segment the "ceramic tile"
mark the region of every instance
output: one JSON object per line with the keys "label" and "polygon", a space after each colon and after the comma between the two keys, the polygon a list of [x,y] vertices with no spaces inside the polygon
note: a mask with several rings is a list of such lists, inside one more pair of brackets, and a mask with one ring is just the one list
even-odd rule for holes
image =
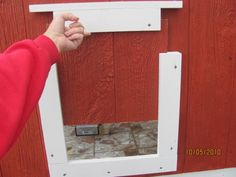
{"label": "ceramic tile", "polygon": [[94,152],[94,137],[92,136],[79,136],[81,137],[75,136],[75,128],[72,126],[65,126],[64,129],[65,137],[67,152],[68,155],[78,154],[78,156],[81,156],[81,154],[93,154]]}
{"label": "ceramic tile", "polygon": [[64,132],[65,138],[70,137],[75,135],[75,127],[73,126],[64,126]]}
{"label": "ceramic tile", "polygon": [[99,134],[102,135],[106,135],[110,134],[110,130],[112,126],[112,124],[101,124],[99,127]]}
{"label": "ceramic tile", "polygon": [[139,156],[140,155],[154,154],[157,154],[157,147],[153,147],[149,148],[142,148],[138,149]]}
{"label": "ceramic tile", "polygon": [[153,134],[153,130],[141,130],[143,131],[135,132],[134,135],[135,141],[137,146],[139,147],[137,148],[143,148],[156,146],[157,142],[157,136],[154,132]]}
{"label": "ceramic tile", "polygon": [[109,135],[105,135],[97,136],[95,138],[95,152],[100,152],[115,151],[119,151],[125,149],[130,149],[135,148],[135,145],[133,137],[131,133],[129,132],[122,132],[120,133],[113,134]]}
{"label": "ceramic tile", "polygon": [[124,132],[128,132],[132,130],[131,129],[130,123],[117,123],[112,125],[110,130],[110,134],[120,133]]}
{"label": "ceramic tile", "polygon": [[133,132],[138,132],[144,130],[158,129],[157,128],[157,122],[155,119],[155,121],[139,122],[135,122],[131,123],[131,128]]}
{"label": "ceramic tile", "polygon": [[117,123],[115,124],[102,124],[99,128],[99,134],[101,135],[116,134],[114,133],[124,132],[131,131],[131,128],[130,123]]}
{"label": "ceramic tile", "polygon": [[124,123],[106,124],[102,124],[99,128],[99,135],[91,136],[75,136],[75,126],[65,126],[64,129],[66,143],[68,156],[70,160],[86,159],[101,158],[116,157],[131,156],[153,154],[157,154],[157,121],[150,121],[146,122],[138,122]]}
{"label": "ceramic tile", "polygon": [[127,156],[134,156],[139,155],[139,153],[137,147],[134,149],[124,149],[123,151],[126,157]]}

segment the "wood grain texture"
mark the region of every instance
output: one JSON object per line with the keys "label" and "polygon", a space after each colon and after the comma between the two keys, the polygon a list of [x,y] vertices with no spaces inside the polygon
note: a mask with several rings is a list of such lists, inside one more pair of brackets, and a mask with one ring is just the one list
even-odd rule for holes
{"label": "wood grain texture", "polygon": [[[26,22],[25,26],[26,30],[27,38],[34,39],[38,36],[44,33],[49,25],[52,19],[52,13],[30,13],[28,9],[29,9],[29,4],[31,4],[36,1],[32,0],[23,0],[23,4],[25,16],[24,17]],[[48,1],[46,0],[41,0],[41,3],[46,2]]]}
{"label": "wood grain texture", "polygon": [[0,41],[1,46],[1,50],[3,50],[5,49],[13,43],[15,42],[26,38],[25,29],[24,12],[21,2],[15,2],[14,0],[11,0],[7,1],[3,1],[0,5],[0,10],[1,18],[0,16],[1,24],[1,30],[0,34],[4,36],[2,37],[1,38],[1,43]]}
{"label": "wood grain texture", "polygon": [[81,47],[75,52],[66,53],[58,64],[60,90],[63,114],[65,124],[95,124],[109,121],[113,119],[115,112],[114,97],[114,81],[113,58],[113,41],[112,34],[93,34],[92,36],[85,40]]}
{"label": "wood grain texture", "polygon": [[[6,41],[5,37],[4,30],[0,30],[0,40],[1,38],[0,43],[0,52],[3,52],[6,47]],[[0,7],[0,24],[4,23],[3,22],[3,16],[4,18],[3,13],[3,9],[2,11],[3,7],[3,5],[1,2]]]}
{"label": "wood grain texture", "polygon": [[1,162],[0,163],[0,177],[4,177],[2,175]]}
{"label": "wood grain texture", "polygon": [[157,119],[158,77],[158,64],[159,52],[167,52],[168,30],[168,21],[164,20],[162,24],[162,32],[143,32],[121,33],[114,33],[114,45],[115,77],[116,108],[116,117],[115,121],[119,122],[134,121],[153,120]]}
{"label": "wood grain texture", "polygon": [[190,156],[186,155],[185,166],[185,171],[193,171],[213,169],[226,167],[227,147],[228,143],[229,121],[236,116],[232,114],[232,93],[234,93],[235,68],[233,66],[232,54],[233,50],[231,42],[236,39],[232,39],[235,30],[232,26],[232,23],[235,19],[232,12],[235,11],[235,1],[233,0],[223,1],[219,0],[209,1],[199,0],[190,2],[190,64],[189,107],[187,127],[187,140],[186,149],[219,149],[222,151],[222,155],[217,156],[197,155]]}
{"label": "wood grain texture", "polygon": [[228,121],[230,125],[229,132],[228,145],[227,150],[228,148],[226,166],[229,167],[236,167],[236,116],[236,78],[235,80],[236,74],[236,24],[236,1],[231,1],[228,5],[223,11],[224,13],[228,14],[228,18],[224,20],[225,30],[221,31],[220,36],[221,41],[222,41],[221,45],[223,46],[224,45],[228,47],[225,50],[226,53],[227,51],[227,55],[223,57],[225,57],[232,61],[233,75],[233,85],[232,94],[231,119]]}
{"label": "wood grain texture", "polygon": [[31,116],[26,126],[14,146],[8,153],[1,162],[2,176],[5,177],[12,177],[16,176],[29,177],[49,177],[48,171],[47,164],[45,157],[43,145],[41,139],[41,129],[39,125],[38,118],[36,111],[34,111]]}
{"label": "wood grain texture", "polygon": [[[236,131],[235,129],[236,125],[236,121],[235,117],[231,117],[230,124],[230,129],[228,141],[228,147],[227,156],[226,167],[236,167],[236,157],[235,159],[236,155]],[[235,112],[235,107],[236,103],[235,100],[236,100],[234,96],[234,108],[232,112]],[[236,67],[235,64],[234,66]]]}
{"label": "wood grain texture", "polygon": [[159,52],[166,51],[167,45],[167,22],[163,24],[163,32],[123,33],[115,33],[113,41],[113,34],[93,34],[93,36],[86,40],[79,50],[64,56],[62,61],[58,65],[59,76],[61,97],[64,121],[65,124],[92,124],[116,122],[133,121],[149,120],[157,118],[157,77],[158,69],[157,61]]}

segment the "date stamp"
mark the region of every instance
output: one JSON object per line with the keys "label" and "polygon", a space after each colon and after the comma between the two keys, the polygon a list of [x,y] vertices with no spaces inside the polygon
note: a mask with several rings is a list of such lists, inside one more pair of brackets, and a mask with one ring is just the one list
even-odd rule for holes
{"label": "date stamp", "polygon": [[218,148],[188,148],[186,151],[186,155],[193,156],[218,156],[222,155],[222,150]]}

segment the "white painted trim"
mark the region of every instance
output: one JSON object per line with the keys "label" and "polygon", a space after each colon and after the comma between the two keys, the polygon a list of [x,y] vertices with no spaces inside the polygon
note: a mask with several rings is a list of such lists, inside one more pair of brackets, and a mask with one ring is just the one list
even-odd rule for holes
{"label": "white painted trim", "polygon": [[[92,177],[103,177],[122,176],[154,173],[176,171],[177,167],[178,128],[179,124],[180,95],[181,75],[181,53],[177,52],[170,52],[166,53],[160,54],[159,73],[159,88],[158,137],[158,154],[139,156],[110,158],[102,159],[91,159],[85,160],[67,161],[67,156],[65,146],[65,141],[62,121],[61,106],[59,96],[58,82],[56,68],[54,65],[49,75],[48,80],[39,104],[42,122],[42,127],[46,149],[50,174],[51,177],[59,177],[65,174],[68,177],[76,177],[80,176],[83,177],[87,176]],[[52,158],[51,154],[55,155]]]}
{"label": "white painted trim", "polygon": [[[79,17],[84,26],[85,26],[86,30],[92,33],[105,32],[113,32],[136,31],[159,31],[161,28],[161,13],[160,9],[156,8],[149,8],[135,9],[137,8],[130,9],[127,8],[123,9],[118,9],[106,10],[102,9],[92,10],[71,10],[70,12]],[[52,15],[56,16],[62,13],[62,12],[55,11]],[[68,21],[66,26],[70,25]]]}
{"label": "white painted trim", "polygon": [[30,5],[29,7],[29,11],[32,12],[44,12],[61,11],[80,10],[84,10],[111,9],[119,9],[130,8],[128,9],[137,8],[141,9],[144,8],[182,8],[183,6],[183,2],[181,1],[119,1],[117,2],[99,2],[79,3],[64,3],[44,4],[40,4]]}
{"label": "white painted trim", "polygon": [[182,8],[184,2],[180,1],[128,1],[120,2],[113,2],[79,3],[71,3],[49,4],[43,4],[29,5],[30,12],[53,12],[54,16],[55,16],[61,13],[69,12],[74,14],[79,17],[81,21],[85,27],[87,31],[94,33],[99,32],[112,32],[135,31],[161,31],[161,9],[166,8]]}
{"label": "white painted trim", "polygon": [[171,175],[162,175],[160,176],[167,177],[236,177],[236,168],[227,168],[223,169],[213,170],[197,172],[186,173]]}
{"label": "white painted trim", "polygon": [[[161,53],[159,57],[159,89],[158,118],[159,116],[158,123],[158,136],[159,134],[158,140],[161,145],[159,148],[159,152],[160,156],[162,155],[166,156],[168,153],[171,157],[173,155],[170,153],[177,154],[178,135],[179,123],[180,99],[180,94],[181,84],[180,86],[181,78],[181,57],[182,59],[181,53],[177,52],[170,52],[166,53]],[[163,143],[166,146],[162,146]],[[170,152],[170,148],[172,149]],[[177,159],[174,160],[177,161]]]}
{"label": "white painted trim", "polygon": [[53,65],[50,72],[41,98],[39,101],[40,115],[41,119],[46,150],[48,162],[50,164],[61,163],[59,164],[67,163],[67,155],[65,141],[63,126],[63,120],[61,107],[59,89],[57,73],[56,65]]}

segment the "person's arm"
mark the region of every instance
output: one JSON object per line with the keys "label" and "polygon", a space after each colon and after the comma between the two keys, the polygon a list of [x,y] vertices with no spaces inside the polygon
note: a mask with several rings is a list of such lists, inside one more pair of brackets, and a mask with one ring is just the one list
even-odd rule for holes
{"label": "person's arm", "polygon": [[[64,14],[54,19],[45,34],[40,36],[34,40],[25,40],[14,44],[10,47],[2,54],[0,56],[0,160],[9,149],[19,135],[26,122],[39,99],[43,90],[48,73],[52,64],[54,64],[59,58],[59,51],[62,51],[76,49],[81,43],[84,36],[89,35],[84,30],[83,26],[78,22],[78,18],[70,14]],[[68,20],[75,22],[65,31],[64,22]]]}

